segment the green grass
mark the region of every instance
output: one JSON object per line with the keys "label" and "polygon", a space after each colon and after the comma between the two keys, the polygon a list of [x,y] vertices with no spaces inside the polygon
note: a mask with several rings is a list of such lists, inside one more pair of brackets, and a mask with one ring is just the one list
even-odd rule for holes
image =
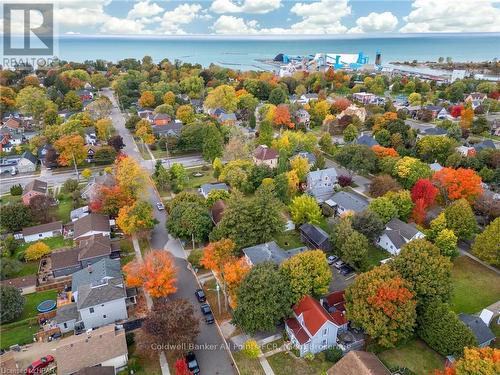
{"label": "green grass", "polygon": [[10,203],[14,203],[21,202],[22,199],[21,196],[13,196],[9,194],[8,194],[0,197],[0,203],[1,205],[5,205]]}
{"label": "green grass", "polygon": [[241,375],[266,375],[260,364],[260,362],[258,358],[253,359],[249,358],[243,353],[240,351],[232,354],[238,367],[240,371]]}
{"label": "green grass", "polygon": [[20,271],[15,274],[13,274],[8,278],[13,278],[30,275],[36,274],[38,270],[39,265],[39,261],[33,261],[29,262],[22,262]]}
{"label": "green grass", "polygon": [[453,294],[450,303],[452,309],[457,313],[477,313],[500,299],[500,276],[465,255],[455,259],[452,271]]}
{"label": "green grass", "polygon": [[[212,183],[217,182],[217,178],[213,177],[213,173],[212,168],[208,168],[208,170],[203,170],[201,166],[197,168],[191,168],[187,170],[188,181],[187,182],[185,188],[188,189],[190,188],[193,189],[199,188],[202,184],[208,183]],[[202,173],[203,175],[199,177],[192,176],[195,173]]]}
{"label": "green grass", "polygon": [[297,375],[310,375],[323,374],[334,364],[324,359],[324,353],[320,353],[316,355],[314,360],[310,361],[300,358],[286,352],[281,352],[267,358],[268,361],[273,370],[276,375],[288,375],[292,374]]}
{"label": "green grass", "polygon": [[[46,244],[53,250],[58,249],[64,247],[70,247],[73,245],[73,241],[70,239],[65,239],[61,236],[56,236],[58,237],[54,237],[41,240],[41,242],[42,242]],[[15,252],[15,256],[17,256],[21,253],[25,251],[28,247],[37,242],[24,243],[23,241],[18,247]]]}
{"label": "green grass", "polygon": [[126,265],[128,263],[135,259],[135,253],[130,253],[127,255],[121,256],[120,258],[120,262],[122,267]]}
{"label": "green grass", "polygon": [[376,266],[380,265],[381,260],[389,258],[391,255],[390,253],[383,249],[374,245],[370,245],[369,249],[368,250],[368,258],[367,256],[368,269],[370,269]]}
{"label": "green grass", "polygon": [[47,290],[49,291],[44,291],[32,293],[25,296],[25,303],[24,307],[23,312],[18,321],[23,320],[30,318],[36,317],[38,314],[36,307],[42,302],[46,300],[57,300],[57,292],[54,290]]}
{"label": "green grass", "polygon": [[491,345],[491,346],[495,348],[500,349],[500,325],[498,322],[498,316],[495,316],[490,324],[490,328],[493,332],[497,338]]}
{"label": "green grass", "polygon": [[284,340],[281,338],[274,341],[270,342],[266,344],[261,347],[262,352],[266,353],[273,350],[280,348],[284,344]]}
{"label": "green grass", "polygon": [[412,340],[393,349],[387,350],[377,355],[383,363],[390,369],[401,368],[407,368],[417,375],[423,375],[431,373],[434,370],[438,368],[443,370],[444,364],[444,358],[430,348],[423,342],[419,340]]}
{"label": "green grass", "polygon": [[55,212],[57,219],[58,220],[63,221],[61,222],[66,223],[70,221],[70,214],[73,208],[73,205],[72,198],[69,196],[64,195],[64,197],[60,199],[59,198],[59,203],[57,207]]}
{"label": "green grass", "polygon": [[38,331],[39,327],[36,319],[26,320],[27,321],[18,322],[0,326],[0,348],[5,349],[13,345],[17,344],[22,345],[34,342],[33,341],[33,335]]}
{"label": "green grass", "polygon": [[293,230],[289,231],[286,231],[281,234],[276,236],[275,239],[276,243],[281,247],[286,250],[294,249],[295,248],[304,246],[300,239],[300,235],[297,231]]}
{"label": "green grass", "polygon": [[[135,348],[135,344],[128,346],[129,356],[129,366],[132,362],[134,365],[134,374],[139,375],[161,375],[161,370],[158,357],[151,359],[143,357],[140,353],[136,352]],[[123,372],[123,374],[128,374],[128,372]]]}
{"label": "green grass", "polygon": [[146,238],[139,238],[139,241],[138,239],[140,249],[143,256],[151,249],[150,246],[149,240]]}

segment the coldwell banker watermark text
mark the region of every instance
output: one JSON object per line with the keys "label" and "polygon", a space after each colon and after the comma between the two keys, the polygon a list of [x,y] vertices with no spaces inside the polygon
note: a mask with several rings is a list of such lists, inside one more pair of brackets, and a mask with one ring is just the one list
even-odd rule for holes
{"label": "coldwell banker watermark text", "polygon": [[54,56],[56,49],[56,41],[54,37],[54,5],[51,3],[3,3],[3,57],[2,64],[4,68],[10,68],[35,67],[39,69],[44,67],[53,65],[57,60]]}

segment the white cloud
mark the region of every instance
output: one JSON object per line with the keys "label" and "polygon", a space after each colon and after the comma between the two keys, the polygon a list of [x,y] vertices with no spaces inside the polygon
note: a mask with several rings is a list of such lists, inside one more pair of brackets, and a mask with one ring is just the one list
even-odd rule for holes
{"label": "white cloud", "polygon": [[134,4],[133,8],[128,12],[127,18],[132,19],[138,18],[151,17],[155,16],[164,11],[165,10],[156,3],[150,3],[150,0],[143,0],[145,1],[140,1]]}
{"label": "white cloud", "polygon": [[415,0],[412,5],[413,10],[403,19],[408,23],[399,30],[402,32],[412,32],[416,33],[423,32],[500,32],[500,9],[492,4],[498,3],[498,0]]}
{"label": "white cloud", "polygon": [[351,28],[348,32],[353,33],[380,32],[388,32],[393,31],[396,27],[398,23],[398,19],[391,12],[387,12],[379,13],[372,12],[367,16],[361,17],[356,20],[356,27]]}
{"label": "white cloud", "polygon": [[231,0],[214,0],[211,5],[210,9],[212,12],[220,14],[225,13],[236,13],[259,14],[263,14],[268,13],[277,9],[281,6],[281,0],[245,0],[240,4],[235,2]]}
{"label": "white cloud", "polygon": [[110,17],[104,22],[100,28],[101,32],[113,34],[144,34],[151,33],[147,30],[144,30],[144,24],[140,22],[140,20],[123,19],[114,17]]}
{"label": "white cloud", "polygon": [[162,33],[169,34],[187,34],[180,26],[185,25],[192,23],[195,19],[205,19],[210,16],[203,12],[203,7],[199,4],[193,4],[185,3],[178,6],[172,10],[164,13],[160,25],[160,29],[155,31]]}
{"label": "white cloud", "polygon": [[88,1],[80,0],[62,0],[57,3],[58,7],[55,8],[55,21],[62,26],[69,26],[74,28],[83,27],[91,27],[102,24],[111,17],[105,13],[104,7],[109,4],[112,0],[92,0]]}

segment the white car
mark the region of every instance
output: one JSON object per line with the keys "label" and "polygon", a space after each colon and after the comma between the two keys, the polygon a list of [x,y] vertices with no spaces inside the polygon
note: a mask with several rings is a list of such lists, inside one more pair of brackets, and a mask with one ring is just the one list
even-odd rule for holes
{"label": "white car", "polygon": [[156,205],[158,210],[161,211],[165,209],[165,207],[163,203],[161,202],[157,202]]}
{"label": "white car", "polygon": [[339,269],[345,264],[342,260],[338,260],[334,263],[334,267],[338,269]]}

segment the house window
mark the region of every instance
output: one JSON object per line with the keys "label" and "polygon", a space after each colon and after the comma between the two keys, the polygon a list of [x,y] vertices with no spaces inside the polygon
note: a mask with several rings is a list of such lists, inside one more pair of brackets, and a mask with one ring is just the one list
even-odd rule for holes
{"label": "house window", "polygon": [[40,233],[38,235],[39,237],[43,237],[41,236],[44,234]]}
{"label": "house window", "polygon": [[327,340],[326,339],[322,341],[322,346],[326,346],[327,344]]}
{"label": "house window", "polygon": [[94,309],[92,306],[90,309],[89,307],[89,312],[92,313],[94,313]]}
{"label": "house window", "polygon": [[104,313],[103,318],[103,319],[107,319],[105,318],[107,317]]}
{"label": "house window", "polygon": [[67,328],[67,323],[64,323],[64,328]]}
{"label": "house window", "polygon": [[326,335],[328,331],[328,329],[324,329],[323,331],[323,335]]}

